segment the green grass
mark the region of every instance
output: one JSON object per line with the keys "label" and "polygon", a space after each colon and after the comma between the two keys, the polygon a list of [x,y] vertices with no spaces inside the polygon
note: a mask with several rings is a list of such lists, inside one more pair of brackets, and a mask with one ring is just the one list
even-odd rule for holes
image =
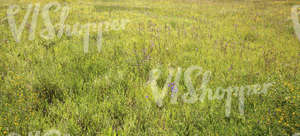
{"label": "green grass", "polygon": [[[6,135],[10,132],[16,132],[25,136],[31,131],[40,131],[44,132],[50,129],[57,129],[62,132],[74,135],[210,135],[291,135],[300,131],[299,107],[300,73],[300,45],[294,33],[292,21],[290,19],[291,6],[300,4],[297,0],[240,0],[230,1],[212,0],[208,1],[200,0],[103,0],[84,2],[65,0],[71,8],[66,24],[98,22],[127,19],[131,20],[124,30],[103,32],[103,46],[99,54],[95,45],[96,40],[92,38],[88,54],[83,52],[83,42],[80,36],[70,37],[64,35],[61,39],[45,40],[38,35],[43,28],[43,19],[39,17],[36,39],[32,41],[27,40],[30,26],[26,26],[21,43],[16,43],[9,28],[6,18],[8,4],[4,2],[0,5],[0,107],[0,135]],[[183,103],[181,97],[175,105],[170,103],[171,92],[167,94],[162,107],[157,106],[152,95],[148,82],[150,71],[157,67],[164,72],[158,82],[161,89],[167,78],[168,68],[172,67],[176,69],[180,66],[184,71],[191,66],[200,66],[206,71],[212,71],[212,76],[208,86],[214,90],[218,87],[243,86],[271,82],[275,83],[266,94],[245,96],[245,116],[239,116],[238,97],[233,97],[230,117],[225,116],[225,100],[197,102],[193,104]],[[188,91],[182,76],[179,87],[179,96]],[[192,77],[193,84],[196,89],[201,86],[201,77]],[[60,13],[51,12],[52,22],[58,22]],[[18,26],[22,20],[26,10],[22,8],[22,13],[17,15]],[[34,0],[32,0],[10,2],[25,6]],[[92,33],[90,37],[96,37],[97,33]],[[44,0],[41,4],[47,4]]]}

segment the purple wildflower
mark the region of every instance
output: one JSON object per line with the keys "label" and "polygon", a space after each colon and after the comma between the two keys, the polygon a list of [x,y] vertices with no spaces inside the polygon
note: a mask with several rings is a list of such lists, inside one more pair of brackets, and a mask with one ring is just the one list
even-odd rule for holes
{"label": "purple wildflower", "polygon": [[[173,90],[174,90],[175,86],[175,84],[173,82],[171,83],[167,86],[171,87],[171,91],[174,92]],[[175,92],[177,92],[177,89],[175,89],[176,91]]]}
{"label": "purple wildflower", "polygon": [[171,96],[171,97],[175,97],[173,96],[178,92],[178,88],[174,85],[176,84],[172,82],[172,83],[167,86],[171,87],[171,93],[172,91]]}
{"label": "purple wildflower", "polygon": [[175,93],[176,94],[178,90],[177,86],[174,90],[172,87],[172,90],[171,97],[174,97]]}

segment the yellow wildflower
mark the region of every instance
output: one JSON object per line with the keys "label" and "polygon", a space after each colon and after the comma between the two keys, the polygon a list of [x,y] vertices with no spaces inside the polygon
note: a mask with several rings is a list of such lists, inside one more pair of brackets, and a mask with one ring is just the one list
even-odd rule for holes
{"label": "yellow wildflower", "polygon": [[276,109],[277,112],[281,112],[281,109],[279,108]]}

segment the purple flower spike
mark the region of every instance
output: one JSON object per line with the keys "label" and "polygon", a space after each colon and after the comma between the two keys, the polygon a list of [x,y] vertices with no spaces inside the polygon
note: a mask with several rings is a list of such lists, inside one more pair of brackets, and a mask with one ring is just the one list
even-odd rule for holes
{"label": "purple flower spike", "polygon": [[149,98],[149,96],[146,96],[146,98]]}

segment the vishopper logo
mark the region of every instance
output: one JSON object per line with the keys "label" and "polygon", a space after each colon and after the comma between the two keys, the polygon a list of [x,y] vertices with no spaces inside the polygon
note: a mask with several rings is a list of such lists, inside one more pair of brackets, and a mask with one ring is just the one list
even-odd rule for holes
{"label": "vishopper logo", "polygon": [[[47,131],[42,135],[43,134],[39,131],[33,131],[28,133],[28,136],[71,136],[70,134],[66,133],[65,134],[60,132],[61,131],[54,129],[52,129]],[[21,134],[13,132],[12,132],[7,135],[9,136],[22,136]]]}
{"label": "vishopper logo", "polygon": [[[35,4],[30,4],[26,7],[27,10],[20,25],[15,24],[17,21],[15,17],[20,12],[22,8],[17,5],[11,5],[7,10],[7,16],[8,24],[13,36],[17,43],[21,42],[22,38],[22,34],[26,26],[30,26],[29,35],[27,39],[31,41],[36,39],[36,29],[38,26],[37,22],[41,11],[41,17],[43,21],[44,27],[40,32],[40,37],[46,40],[52,40],[56,38],[60,39],[64,34],[67,36],[83,36],[83,42],[84,46],[83,47],[84,53],[88,52],[90,36],[90,32],[97,32],[97,44],[98,52],[102,51],[101,50],[102,44],[102,32],[104,32],[112,30],[116,31],[125,29],[126,24],[130,21],[128,19],[114,20],[110,21],[106,21],[98,23],[91,23],[89,22],[83,25],[76,23],[72,26],[65,23],[69,14],[70,8],[69,6],[63,6],[57,2],[51,2],[42,7],[39,3]],[[57,24],[53,24],[53,17],[51,20],[50,14],[51,10],[53,12],[61,12],[59,17],[59,21]],[[30,16],[32,12],[31,24],[27,23]]]}
{"label": "vishopper logo", "polygon": [[294,26],[294,30],[297,37],[300,42],[300,26],[299,22],[300,24],[299,19],[300,12],[299,8],[300,10],[300,5],[295,5],[294,7],[293,5],[291,12],[291,16]]}
{"label": "vishopper logo", "polygon": [[[248,96],[258,94],[266,94],[268,89],[274,85],[274,82],[265,83],[261,84],[257,84],[242,86],[230,86],[226,88],[218,87],[214,90],[209,88],[208,84],[211,78],[211,71],[203,71],[202,67],[196,66],[190,66],[184,73],[184,83],[188,91],[181,96],[182,102],[191,104],[200,101],[202,104],[206,98],[212,101],[225,99],[225,114],[228,118],[231,112],[232,96],[237,96],[239,101],[239,111],[241,116],[245,115],[244,114],[244,105],[245,97]],[[154,100],[159,107],[163,107],[163,100],[168,93],[169,88],[170,86],[172,91],[170,100],[171,104],[178,104],[177,102],[179,95],[180,78],[182,77],[182,68],[178,66],[177,71],[173,68],[169,68],[168,71],[169,73],[163,88],[159,87],[157,82],[162,74],[161,70],[157,69],[150,70],[150,75],[149,80],[146,84],[150,86]],[[202,82],[199,88],[195,88],[193,85],[191,75],[197,76],[195,77],[202,75]],[[174,82],[171,81],[175,74],[175,79]],[[202,93],[196,93],[200,91]]]}

